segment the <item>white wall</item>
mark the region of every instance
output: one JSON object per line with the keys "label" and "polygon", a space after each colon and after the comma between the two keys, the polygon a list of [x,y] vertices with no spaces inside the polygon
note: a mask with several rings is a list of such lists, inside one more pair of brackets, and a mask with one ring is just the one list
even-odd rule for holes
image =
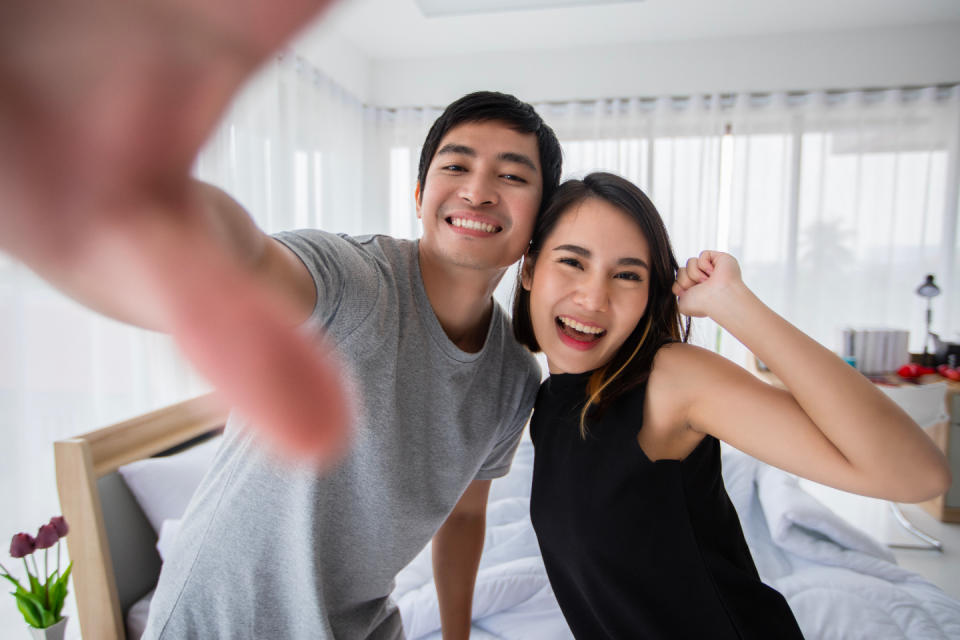
{"label": "white wall", "polygon": [[310,61],[338,84],[364,103],[375,104],[372,86],[372,64],[362,51],[323,23],[293,41],[290,46],[298,53]]}
{"label": "white wall", "polygon": [[680,95],[694,93],[906,86],[960,81],[960,21],[944,24],[896,28],[641,44],[546,51],[434,57],[419,59],[373,60],[368,101],[379,106],[444,105],[463,94],[480,88],[512,92],[528,102],[627,96]]}

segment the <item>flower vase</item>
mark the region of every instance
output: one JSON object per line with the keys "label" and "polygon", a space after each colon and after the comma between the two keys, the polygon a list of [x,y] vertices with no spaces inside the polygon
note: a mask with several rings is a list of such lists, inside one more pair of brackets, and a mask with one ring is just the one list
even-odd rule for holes
{"label": "flower vase", "polygon": [[64,616],[61,620],[54,624],[45,628],[28,627],[33,640],[63,640],[68,617]]}

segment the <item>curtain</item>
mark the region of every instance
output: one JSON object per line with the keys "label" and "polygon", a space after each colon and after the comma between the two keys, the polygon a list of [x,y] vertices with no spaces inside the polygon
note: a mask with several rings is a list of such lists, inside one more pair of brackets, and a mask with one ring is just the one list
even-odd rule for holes
{"label": "curtain", "polygon": [[[775,310],[832,349],[839,329],[851,325],[879,325],[910,329],[912,350],[922,350],[924,303],[914,292],[927,273],[935,274],[943,294],[933,300],[933,330],[954,339],[960,322],[960,239],[957,234],[960,139],[960,98],[956,87],[900,90],[611,99],[535,105],[562,141],[566,178],[601,169],[625,175],[648,193],[664,217],[679,261],[711,246],[730,251],[741,261],[746,282]],[[266,232],[309,226],[356,234],[380,232],[411,238],[419,236],[413,196],[420,150],[428,128],[441,111],[435,107],[388,109],[364,105],[290,51],[271,61],[235,101],[196,162],[195,175],[224,188],[242,203]],[[113,322],[72,302],[7,257],[0,254],[0,481],[11,489],[0,494],[0,535],[33,529],[58,510],[51,442],[205,392],[208,387],[180,358],[167,337]],[[739,344],[708,321],[695,322],[695,340],[742,363],[745,355]],[[12,628],[19,616],[11,599],[0,605],[0,628]],[[508,308],[516,269],[506,275],[495,297]]]}
{"label": "curtain", "polygon": [[[710,95],[686,97],[612,99],[535,105],[557,133],[564,150],[564,178],[579,177],[596,170],[613,171],[635,182],[652,198],[668,228],[676,256],[681,263],[707,247],[729,251],[740,260],[745,280],[767,304],[826,346],[835,350],[840,330],[848,326],[908,329],[911,351],[923,351],[925,304],[914,292],[928,273],[935,274],[943,295],[933,299],[933,330],[959,340],[960,297],[955,294],[960,276],[957,227],[960,138],[960,89],[951,86],[889,90]],[[739,343],[707,319],[695,320],[693,340],[741,363],[748,356]],[[498,290],[498,299],[507,304],[512,290],[512,272]],[[413,215],[400,200],[390,209],[401,216]],[[423,136],[419,133],[405,142],[409,149]]]}
{"label": "curtain", "polygon": [[[35,535],[37,527],[58,512],[52,442],[91,430],[206,392],[209,386],[181,359],[169,337],[121,324],[88,310],[56,291],[8,257],[0,253],[0,440],[0,482],[7,490],[0,492],[0,536],[25,531]],[[386,211],[366,203],[385,202],[386,170],[378,167],[375,179],[363,159],[367,150],[364,132],[371,111],[291,52],[286,52],[263,67],[230,108],[197,160],[194,174],[225,189],[242,203],[266,232],[310,226],[356,234],[390,230]],[[15,629],[23,624],[12,597],[0,599],[0,629]],[[75,618],[72,589],[65,613]]]}
{"label": "curtain", "polygon": [[909,330],[911,352],[922,351],[925,334],[925,301],[914,293],[927,274],[935,274],[943,295],[933,300],[933,330],[956,337],[960,320],[960,298],[957,293],[958,146],[960,139],[960,97],[956,87],[862,91],[747,97],[730,110],[733,154],[729,233],[725,243],[741,260],[747,282],[779,312],[826,346],[838,349],[839,332],[845,327],[883,327]]}

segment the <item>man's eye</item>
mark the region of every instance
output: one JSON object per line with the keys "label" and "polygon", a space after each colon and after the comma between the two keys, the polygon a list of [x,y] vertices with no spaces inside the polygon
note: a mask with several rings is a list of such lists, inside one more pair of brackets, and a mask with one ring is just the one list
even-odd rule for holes
{"label": "man's eye", "polygon": [[522,183],[527,183],[527,180],[523,177],[512,174],[506,174],[502,177],[510,181],[514,181]]}
{"label": "man's eye", "polygon": [[449,171],[457,172],[461,172],[466,170],[462,165],[447,165],[442,167],[442,170]]}

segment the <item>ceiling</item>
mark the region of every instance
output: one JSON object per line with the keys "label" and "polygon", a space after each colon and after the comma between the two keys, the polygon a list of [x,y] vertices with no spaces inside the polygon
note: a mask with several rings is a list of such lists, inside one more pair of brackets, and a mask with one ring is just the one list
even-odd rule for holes
{"label": "ceiling", "polygon": [[723,38],[839,30],[881,28],[960,21],[960,0],[734,0],[647,0],[643,2],[584,7],[521,11],[434,18],[425,18],[412,0],[342,0],[306,38],[321,37],[331,32],[350,43],[371,60],[424,57],[510,51],[524,51],[600,45]]}

